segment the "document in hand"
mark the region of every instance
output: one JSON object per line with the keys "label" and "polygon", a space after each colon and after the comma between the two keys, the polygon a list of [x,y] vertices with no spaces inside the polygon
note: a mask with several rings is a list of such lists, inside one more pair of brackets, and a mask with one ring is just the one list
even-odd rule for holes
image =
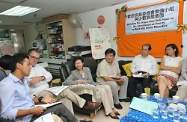
{"label": "document in hand", "polygon": [[130,108],[143,112],[148,114],[151,115],[153,114],[153,110],[158,108],[158,104],[154,102],[142,99],[134,97],[130,105],[129,106]]}
{"label": "document in hand", "polygon": [[54,102],[56,103],[46,104],[41,104],[35,105],[35,107],[40,106],[44,108],[46,108],[59,104],[63,103],[61,102]]}
{"label": "document in hand", "polygon": [[45,89],[46,90],[52,93],[57,96],[64,90],[70,86],[55,86],[57,87],[53,87]]}
{"label": "document in hand", "polygon": [[46,114],[40,117],[33,122],[54,122],[54,121],[52,117],[51,113],[47,113],[49,114]]}
{"label": "document in hand", "polygon": [[138,78],[148,78],[141,75],[143,74],[141,73],[137,74],[133,74],[133,77]]}
{"label": "document in hand", "polygon": [[118,76],[108,76],[114,79],[118,79],[117,80],[122,78]]}

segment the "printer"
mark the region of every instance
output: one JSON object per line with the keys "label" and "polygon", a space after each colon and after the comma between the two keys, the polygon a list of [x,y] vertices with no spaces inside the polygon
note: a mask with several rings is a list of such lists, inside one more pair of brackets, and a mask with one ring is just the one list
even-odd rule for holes
{"label": "printer", "polygon": [[91,46],[82,46],[78,45],[80,46],[73,46],[68,48],[68,54],[70,57],[81,56],[86,57],[90,57],[92,53],[91,52]]}

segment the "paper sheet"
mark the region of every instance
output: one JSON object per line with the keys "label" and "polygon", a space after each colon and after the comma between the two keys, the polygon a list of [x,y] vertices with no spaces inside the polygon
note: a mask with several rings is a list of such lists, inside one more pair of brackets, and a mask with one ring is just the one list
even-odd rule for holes
{"label": "paper sheet", "polygon": [[64,90],[70,86],[56,86],[58,87],[53,87],[46,89],[45,90],[49,91],[55,95],[57,96]]}
{"label": "paper sheet", "polygon": [[45,108],[50,107],[54,105],[56,105],[61,103],[63,102],[54,102],[56,103],[46,104],[41,104],[35,105],[35,107],[40,106]]}
{"label": "paper sheet", "polygon": [[179,81],[177,82],[177,86],[182,85],[187,85],[187,80],[182,80],[184,81]]}
{"label": "paper sheet", "polygon": [[54,122],[53,118],[51,114],[52,113],[47,113],[49,114],[46,114],[40,117],[33,122]]}
{"label": "paper sheet", "polygon": [[108,76],[114,79],[120,79],[122,77],[116,76]]}
{"label": "paper sheet", "polygon": [[137,74],[133,74],[133,77],[138,78],[148,78],[141,75],[143,74],[141,73]]}

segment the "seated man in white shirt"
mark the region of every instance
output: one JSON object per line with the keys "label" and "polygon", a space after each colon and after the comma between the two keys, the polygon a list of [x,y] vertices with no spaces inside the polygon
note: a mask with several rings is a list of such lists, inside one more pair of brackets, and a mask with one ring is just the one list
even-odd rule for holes
{"label": "seated man in white shirt", "polygon": [[131,71],[134,75],[139,75],[137,74],[141,73],[141,77],[134,77],[132,76],[129,80],[129,86],[128,86],[130,90],[131,97],[137,96],[136,95],[136,87],[137,83],[141,82],[140,83],[142,84],[143,90],[144,92],[144,88],[150,88],[150,83],[152,79],[152,76],[156,75],[158,72],[157,64],[156,60],[153,56],[149,55],[149,54],[151,50],[151,45],[149,44],[144,44],[142,47],[142,54],[136,56],[133,61],[130,69]]}
{"label": "seated man in white shirt", "polygon": [[49,88],[48,81],[49,83],[52,79],[52,76],[50,72],[49,72],[44,68],[38,64],[37,63],[40,57],[40,54],[38,50],[36,49],[30,49],[28,52],[29,60],[32,67],[31,70],[30,74],[28,78],[29,78],[29,82],[30,86],[29,85],[30,91],[30,93],[36,96],[41,98],[41,102],[42,100],[41,96],[45,96],[49,94],[56,100],[63,101],[64,105],[74,114],[73,110],[72,103],[73,102],[78,106],[81,108],[84,107],[89,109],[93,109],[94,110],[100,107],[100,103],[96,102],[87,101],[80,97],[69,89],[67,88],[63,91],[57,96],[56,96],[51,93],[47,91],[44,90],[48,88]]}

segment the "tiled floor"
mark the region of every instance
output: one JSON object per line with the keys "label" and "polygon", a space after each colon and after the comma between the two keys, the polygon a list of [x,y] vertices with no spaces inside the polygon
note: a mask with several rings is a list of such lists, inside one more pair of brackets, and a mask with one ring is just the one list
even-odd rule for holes
{"label": "tiled floor", "polygon": [[[101,109],[101,111],[100,109],[94,117],[93,121],[96,122],[119,122],[119,120],[112,119],[111,117],[105,115],[104,110],[105,109]],[[121,102],[121,105],[124,107],[122,108],[124,109],[120,110],[115,109],[122,115],[119,116],[120,118],[127,114],[129,111],[130,110],[128,106],[129,106],[129,102]],[[80,113],[75,113],[75,116],[80,120],[86,119],[89,120],[90,118],[89,119],[89,115],[84,114]]]}

